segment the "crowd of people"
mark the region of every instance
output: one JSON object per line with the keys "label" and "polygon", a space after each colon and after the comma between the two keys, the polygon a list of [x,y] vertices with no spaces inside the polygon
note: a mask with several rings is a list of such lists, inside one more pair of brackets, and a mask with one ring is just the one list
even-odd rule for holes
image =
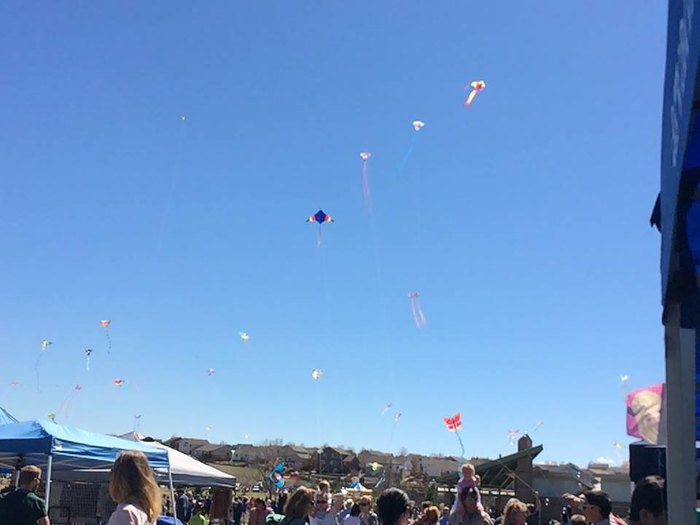
{"label": "crowd of people", "polygon": [[[400,488],[388,488],[373,502],[369,494],[350,500],[345,492],[333,494],[329,482],[321,481],[316,489],[301,486],[288,494],[282,493],[276,502],[259,498],[236,497],[229,508],[229,525],[540,525],[538,512],[517,498],[511,498],[497,516],[484,510],[473,469],[465,468],[458,485],[458,495],[453,506],[438,506],[427,500],[417,507]],[[638,482],[632,496],[628,522],[614,515],[609,497],[603,491],[591,490],[580,495],[562,494],[562,500],[567,503],[560,525],[667,525],[666,508],[666,488],[663,478],[650,476]],[[127,451],[118,456],[112,469],[108,493],[117,505],[106,525],[153,525],[161,522],[161,514],[167,507],[145,456],[141,452]],[[18,486],[0,496],[0,525],[50,525],[45,502],[36,493],[41,481],[41,469],[35,466],[24,466],[19,473]],[[212,498],[197,499],[190,493],[179,491],[175,504],[177,521],[171,518],[169,524],[208,525]]]}

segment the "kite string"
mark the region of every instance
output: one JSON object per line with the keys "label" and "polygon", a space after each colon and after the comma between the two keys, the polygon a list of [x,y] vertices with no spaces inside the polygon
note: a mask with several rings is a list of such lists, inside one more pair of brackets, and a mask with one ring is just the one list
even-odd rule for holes
{"label": "kite string", "polygon": [[401,175],[408,161],[411,156],[416,144],[418,136],[418,132],[414,132],[409,146],[400,163],[399,168],[396,175]]}

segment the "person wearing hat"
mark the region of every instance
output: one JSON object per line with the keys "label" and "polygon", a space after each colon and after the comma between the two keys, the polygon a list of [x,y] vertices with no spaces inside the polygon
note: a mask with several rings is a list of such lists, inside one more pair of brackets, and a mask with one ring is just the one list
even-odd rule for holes
{"label": "person wearing hat", "polygon": [[208,520],[206,516],[203,512],[203,506],[201,502],[195,502],[193,509],[193,513],[189,521],[188,520],[188,525],[208,525]]}
{"label": "person wearing hat", "polygon": [[612,514],[612,503],[607,493],[599,490],[590,490],[577,497],[569,493],[562,494],[562,498],[573,507],[581,508],[587,522],[593,525],[627,525],[625,521],[618,517]]}

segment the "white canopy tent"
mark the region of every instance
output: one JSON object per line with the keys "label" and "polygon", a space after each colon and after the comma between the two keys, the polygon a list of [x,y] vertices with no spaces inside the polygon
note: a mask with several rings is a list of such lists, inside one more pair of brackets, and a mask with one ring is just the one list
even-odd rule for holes
{"label": "white canopy tent", "polygon": [[[173,484],[183,486],[222,487],[235,488],[237,478],[211,466],[205,464],[187,455],[136,432],[131,432],[118,437],[122,439],[142,443],[166,451]],[[63,481],[81,480],[86,481],[104,481],[109,479],[109,470],[103,469],[86,469],[84,470],[70,471],[61,473],[60,478]],[[165,469],[155,468],[154,471],[159,482],[165,484],[169,483],[168,473]]]}

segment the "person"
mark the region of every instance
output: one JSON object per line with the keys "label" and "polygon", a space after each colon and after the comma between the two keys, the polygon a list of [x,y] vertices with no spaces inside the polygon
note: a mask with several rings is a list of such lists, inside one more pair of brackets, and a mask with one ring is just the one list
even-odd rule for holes
{"label": "person", "polygon": [[339,513],[338,517],[338,521],[341,525],[344,522],[346,517],[348,517],[353,506],[355,504],[353,500],[348,498],[344,503],[343,507]]}
{"label": "person", "polygon": [[383,491],[377,500],[377,516],[379,525],[408,525],[410,515],[412,508],[409,498],[405,492],[397,488],[390,488]]}
{"label": "person", "polygon": [[41,469],[33,465],[27,465],[20,470],[19,477],[19,487],[15,490],[4,494],[0,500],[0,525],[50,525],[50,521],[45,510],[45,501],[35,494],[41,482]]}
{"label": "person", "polygon": [[361,525],[378,525],[378,518],[376,514],[372,511],[371,504],[371,499],[367,496],[362,496],[359,500],[358,504],[360,511],[359,517],[360,519]]}
{"label": "person", "polygon": [[448,525],[493,525],[493,522],[488,514],[479,507],[478,500],[478,495],[476,489],[472,488],[467,488],[459,493],[457,508],[451,513]]}
{"label": "person", "polygon": [[254,508],[250,511],[249,524],[252,525],[265,525],[265,520],[268,514],[272,514],[272,511],[266,507],[265,501],[261,498],[254,498]]}
{"label": "person", "polygon": [[569,521],[571,525],[587,525],[587,521],[585,516],[581,514],[575,514],[570,517]]}
{"label": "person", "polygon": [[188,522],[191,516],[191,512],[190,501],[186,494],[181,488],[177,493],[176,504],[176,517],[184,523]]}
{"label": "person", "polygon": [[510,498],[506,504],[503,510],[501,522],[501,525],[525,525],[528,513],[527,505],[523,502],[516,498]]}
{"label": "person", "polygon": [[342,525],[361,525],[360,511],[360,507],[358,503],[352,503],[349,513],[342,522]]}
{"label": "person", "polygon": [[440,511],[437,506],[433,505],[426,508],[423,513],[422,520],[423,525],[439,525]]}
{"label": "person", "polygon": [[315,498],[316,494],[314,490],[301,486],[292,492],[289,496],[283,510],[285,516],[280,525],[305,525],[307,517],[313,512],[315,504]]}
{"label": "person", "polygon": [[244,505],[240,497],[241,496],[237,496],[232,504],[232,519],[233,525],[241,525],[241,518],[243,513]]}
{"label": "person", "polygon": [[187,525],[208,525],[208,521],[206,516],[204,512],[204,508],[201,502],[196,502],[193,508],[193,512],[191,517]]}
{"label": "person", "polygon": [[138,451],[123,451],[116,459],[111,472],[109,487],[109,494],[117,504],[117,508],[109,518],[107,525],[150,525],[155,523],[161,512],[161,494],[145,455]]}
{"label": "person", "polygon": [[630,506],[630,525],[667,525],[667,501],[665,481],[662,477],[654,475],[643,478],[638,482],[632,494]]}
{"label": "person", "polygon": [[336,525],[338,512],[341,505],[334,502],[332,494],[330,492],[330,485],[326,482],[322,481],[319,486],[327,485],[327,491],[325,486],[314,494],[314,507],[313,511],[309,516],[309,521],[310,525]]}
{"label": "person", "polygon": [[450,512],[450,508],[446,506],[442,508],[442,514],[439,520],[439,525],[448,525]]}
{"label": "person", "polygon": [[625,521],[618,517],[612,514],[612,504],[608,494],[600,490],[589,490],[578,497],[565,492],[561,498],[573,507],[578,507],[582,508],[582,513],[588,522],[597,525],[626,525]]}

